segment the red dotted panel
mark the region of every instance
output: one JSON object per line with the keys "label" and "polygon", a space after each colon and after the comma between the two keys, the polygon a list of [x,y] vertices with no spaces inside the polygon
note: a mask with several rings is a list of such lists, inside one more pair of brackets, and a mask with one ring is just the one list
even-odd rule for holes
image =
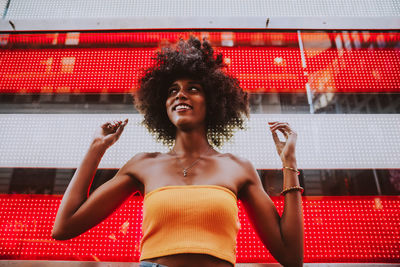
{"label": "red dotted panel", "polygon": [[[156,48],[161,44],[174,43],[181,37],[186,39],[191,35],[210,40],[212,44],[225,54],[229,66],[228,71],[239,78],[244,89],[251,92],[304,92],[308,82],[312,91],[319,92],[340,92],[361,93],[400,92],[400,53],[397,45],[400,40],[400,32],[339,32],[335,33],[317,32],[301,32],[301,39],[305,49],[303,61],[300,53],[297,32],[119,32],[64,32],[44,34],[40,33],[0,34],[0,61],[2,66],[0,70],[0,93],[129,93],[135,90],[141,71],[152,63],[151,58]],[[341,47],[338,51],[335,46]]]}
{"label": "red dotted panel", "polygon": [[[243,88],[251,92],[305,92],[307,81],[315,92],[400,92],[400,53],[393,50],[357,50],[340,52],[335,50],[313,52],[313,56],[306,57],[307,68],[302,68],[300,50],[293,48],[240,47],[242,48],[223,48],[217,49],[224,54],[229,72],[239,79]],[[77,48],[75,49],[26,49],[0,50],[0,58],[2,65],[0,72],[0,93],[129,93],[134,91],[137,85],[137,81],[143,69],[154,63],[151,59],[156,48]],[[308,70],[308,76],[303,73]]]}
{"label": "red dotted panel", "polygon": [[[2,64],[0,72],[0,93],[128,93],[134,91],[139,77],[143,70],[152,64],[155,48],[82,48],[78,49],[10,49],[0,50],[0,57]],[[250,91],[282,91],[293,92],[304,91],[306,80],[301,67],[300,53],[298,49],[290,48],[273,49],[269,48],[245,48],[222,48],[217,50],[224,54],[226,62],[229,66],[228,71],[240,79],[244,89]]]}
{"label": "red dotted panel", "polygon": [[[264,44],[280,45],[283,43],[296,45],[298,41],[297,32],[108,32],[104,33],[92,32],[73,32],[67,33],[63,32],[57,33],[32,33],[4,34],[0,36],[0,45],[6,46],[25,45],[56,46],[54,45],[93,45],[106,44],[121,45],[152,46],[157,46],[161,43],[167,42],[174,43],[180,38],[187,39],[192,35],[200,39],[207,38],[214,46],[227,45],[229,40],[234,45],[266,45]],[[319,32],[314,34],[319,36]]]}
{"label": "red dotted panel", "polygon": [[[141,233],[142,211],[142,197],[133,197],[111,216],[103,222],[83,235],[68,241],[56,241],[51,239],[50,234],[61,196],[23,195],[0,195],[0,259],[52,260],[107,261],[138,261],[140,255],[139,248]],[[305,232],[305,262],[377,262],[396,263],[400,262],[400,196],[386,196],[378,197],[366,196],[364,197],[303,197],[303,201]],[[237,262],[276,262],[266,250],[253,230],[241,203],[239,201],[239,215],[241,226],[237,240]],[[272,198],[281,215],[283,207],[283,198]]]}
{"label": "red dotted panel", "polygon": [[[276,31],[264,32],[231,32],[227,31],[217,32],[167,32],[131,32],[121,31],[119,32],[65,32],[43,33],[22,33],[0,34],[0,46],[31,45],[49,46],[62,45],[86,45],[111,44],[115,45],[122,44],[136,45],[141,47],[146,46],[158,46],[160,43],[167,42],[175,43],[179,38],[187,39],[192,35],[200,39],[207,38],[214,46],[227,45],[226,41],[231,41],[231,45],[253,45],[257,46],[264,45],[283,46],[287,45],[298,46],[298,32],[281,32]],[[343,38],[343,33],[351,42],[370,43],[383,42],[389,44],[396,45],[400,40],[400,33],[396,32],[382,32],[354,31],[350,33],[346,32],[312,32],[306,31],[301,33],[302,39],[305,43],[312,42],[320,42],[328,39],[334,43],[336,37]]]}
{"label": "red dotted panel", "polygon": [[340,51],[329,49],[324,51],[313,51],[311,56],[306,57],[307,67],[309,74],[309,82],[312,89],[317,92],[400,92],[400,55],[399,51],[386,49],[378,50],[362,50]]}
{"label": "red dotted panel", "polygon": [[305,92],[305,85],[307,81],[301,66],[301,57],[299,49],[283,48],[264,48],[248,47],[249,48],[226,49],[218,49],[225,55],[225,60],[229,65],[229,71],[241,81],[241,86],[249,91],[274,92]]}

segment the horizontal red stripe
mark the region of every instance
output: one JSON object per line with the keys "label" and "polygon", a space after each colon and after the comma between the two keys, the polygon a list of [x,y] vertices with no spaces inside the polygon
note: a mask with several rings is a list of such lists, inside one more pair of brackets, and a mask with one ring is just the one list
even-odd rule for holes
{"label": "horizontal red stripe", "polygon": [[[149,46],[158,47],[160,43],[170,42],[174,43],[180,38],[187,39],[192,35],[200,39],[205,38],[211,42],[213,46],[227,46],[229,41],[231,45],[247,46],[252,45],[256,46],[265,45],[281,46],[282,45],[293,45],[298,46],[298,35],[297,31],[289,31],[281,32],[277,31],[261,32],[229,32],[225,31],[219,32],[187,32],[170,32],[166,31],[154,32],[126,31],[110,32],[102,31],[100,32],[65,32],[43,33],[23,33],[1,34],[1,39],[0,46],[7,47],[13,47],[27,45],[33,45],[42,47],[46,46],[75,45],[100,45],[105,44],[122,45]],[[302,40],[307,43],[310,42],[319,42],[328,40],[335,41],[336,37],[352,41],[357,41],[363,43],[370,43],[383,42],[396,45],[400,40],[400,32],[372,32],[364,31],[362,32],[354,31],[350,33],[346,32],[301,32]]]}
{"label": "horizontal red stripe", "polygon": [[[339,52],[331,49],[306,53],[305,58],[307,67],[303,68],[299,49],[290,48],[242,47],[240,48],[221,48],[217,50],[222,52],[228,65],[228,72],[239,78],[244,89],[250,92],[305,92],[305,83],[309,83],[314,92],[400,92],[400,54],[394,50],[356,50]],[[134,92],[137,85],[137,81],[143,70],[152,64],[151,58],[154,54],[156,48],[77,48],[73,49],[10,49],[0,50],[0,56],[2,64],[0,75],[0,93],[129,93]]]}
{"label": "horizontal red stripe", "polygon": [[[200,39],[205,38],[215,46],[223,46],[228,45],[228,42],[239,45],[258,45],[286,43],[296,44],[298,40],[297,32],[66,32],[57,32],[53,33],[29,33],[7,34],[2,34],[2,45],[6,47],[11,47],[26,45],[38,45],[42,47],[46,46],[75,45],[82,45],[80,46],[109,44],[118,45],[133,45],[142,47],[147,46],[158,47],[160,43],[165,43],[167,42],[174,43],[180,38],[187,39],[192,35]],[[317,38],[322,34],[319,33],[312,35]]]}
{"label": "horizontal red stripe", "polygon": [[[138,261],[140,255],[139,248],[141,233],[142,211],[142,197],[133,197],[129,200],[117,211],[102,223],[81,236],[68,241],[54,241],[50,236],[52,227],[61,198],[60,196],[30,195],[0,195],[0,259],[48,260],[111,261]],[[378,196],[350,197],[303,197],[304,220],[305,230],[305,262],[375,262],[396,263],[400,262],[400,196]],[[239,203],[239,215],[241,226],[237,240],[237,262],[274,262],[273,258],[261,243],[251,226],[241,203]],[[280,214],[283,210],[283,198],[272,198]]]}
{"label": "horizontal red stripe", "polygon": [[[90,48],[86,49],[34,49],[0,50],[0,56],[2,60],[2,66],[0,76],[0,93],[129,93],[134,91],[137,86],[137,81],[144,69],[150,66],[154,62],[150,58],[154,56],[155,48]],[[302,70],[299,50],[292,48],[277,49],[265,48],[224,48],[219,50],[225,55],[225,59],[229,66],[229,72],[239,78],[244,89],[248,91],[274,91],[301,92],[305,90],[306,79]],[[277,58],[283,61],[276,64]]]}

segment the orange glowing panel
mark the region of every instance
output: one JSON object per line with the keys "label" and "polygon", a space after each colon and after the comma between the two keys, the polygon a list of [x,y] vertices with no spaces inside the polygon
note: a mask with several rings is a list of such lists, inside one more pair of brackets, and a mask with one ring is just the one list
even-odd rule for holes
{"label": "orange glowing panel", "polygon": [[[61,196],[27,195],[0,195],[0,259],[45,260],[113,261],[139,261],[140,249],[142,213],[142,197],[133,197],[124,204],[121,208],[99,225],[79,237],[66,241],[56,241],[50,238],[50,234],[57,210],[61,200]],[[305,250],[304,261],[316,263],[320,262],[389,263],[400,263],[400,196],[368,196],[360,197],[353,197],[303,197],[304,222],[305,230]],[[255,233],[240,202],[239,203],[239,215],[241,226],[237,240],[237,262],[258,262],[265,263],[276,262],[264,247]],[[283,210],[283,198],[272,198],[280,214]]]}

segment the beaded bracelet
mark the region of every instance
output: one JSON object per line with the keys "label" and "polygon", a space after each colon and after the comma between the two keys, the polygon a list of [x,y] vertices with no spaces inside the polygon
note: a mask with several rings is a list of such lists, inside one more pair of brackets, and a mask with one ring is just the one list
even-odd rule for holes
{"label": "beaded bracelet", "polygon": [[294,186],[289,188],[288,188],[284,190],[280,193],[281,196],[286,194],[287,193],[291,191],[301,191],[301,195],[304,191],[304,188],[300,186]]}
{"label": "beaded bracelet", "polygon": [[300,175],[300,171],[296,169],[289,167],[285,166],[281,169],[284,170],[285,169],[292,170],[290,171],[296,172],[297,175]]}

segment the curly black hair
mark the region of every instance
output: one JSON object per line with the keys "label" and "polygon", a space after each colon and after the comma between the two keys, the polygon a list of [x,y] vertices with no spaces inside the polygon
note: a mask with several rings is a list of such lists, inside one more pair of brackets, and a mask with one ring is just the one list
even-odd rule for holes
{"label": "curly black hair", "polygon": [[237,79],[226,73],[222,54],[214,55],[214,51],[209,42],[205,40],[201,41],[192,36],[186,41],[182,39],[173,47],[165,47],[156,53],[155,64],[146,70],[139,81],[139,87],[135,95],[135,106],[144,116],[143,123],[152,134],[166,145],[172,145],[176,134],[176,128],[169,120],[165,106],[169,86],[179,78],[190,78],[199,81],[205,93],[206,101],[206,115],[207,135],[210,143],[218,148],[232,136],[235,129],[244,129],[244,122],[249,113],[247,93],[242,90]]}

